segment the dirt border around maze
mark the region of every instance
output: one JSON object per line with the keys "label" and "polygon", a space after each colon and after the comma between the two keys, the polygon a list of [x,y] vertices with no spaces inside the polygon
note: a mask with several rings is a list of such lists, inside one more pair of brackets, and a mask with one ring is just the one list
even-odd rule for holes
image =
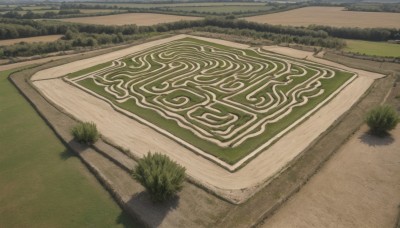
{"label": "dirt border around maze", "polygon": [[[248,223],[254,225],[270,215],[287,199],[293,194],[299,190],[309,177],[310,173],[310,161],[304,157],[298,160],[307,166],[303,167],[296,162],[295,165],[284,172],[274,181],[254,196],[245,204],[238,206],[233,206],[232,211],[228,214],[227,218],[221,221],[220,225],[224,227],[229,227],[229,224],[238,225],[241,227],[247,227]],[[350,113],[346,115],[339,125],[346,126],[347,123],[342,123],[347,119],[349,115],[358,116],[363,113],[363,109],[360,109],[364,103],[372,105],[368,98],[372,97],[375,103],[379,103],[379,96],[373,95],[377,92],[374,90],[381,88],[381,92],[386,91],[383,82],[387,81],[388,77],[386,77],[375,82],[367,95],[363,97],[361,102],[351,109]],[[325,155],[325,159],[318,159],[319,156],[308,151],[303,155],[315,160],[313,160],[312,167],[318,167],[311,171],[311,175],[316,172],[321,165],[320,163],[326,160],[330,157]],[[30,77],[26,74],[24,78],[17,81],[18,77],[12,75],[11,80],[19,87],[21,82],[25,84],[24,88],[30,87],[29,83],[26,79]],[[334,130],[341,127],[337,126],[330,131],[319,141],[322,141],[331,135],[335,135],[335,131],[341,131],[339,130]],[[298,168],[308,169],[309,172],[302,177],[293,177],[293,174],[299,172],[304,172],[305,171]],[[56,129],[53,125],[58,123],[52,123],[44,117],[46,121],[56,133],[60,129]],[[350,129],[350,134],[359,128],[357,124]],[[325,150],[324,146],[319,148],[322,154]],[[21,93],[27,93],[27,90],[20,88]],[[241,218],[239,224],[236,219],[228,219],[231,218]],[[335,145],[331,152],[332,152],[340,146]],[[350,136],[348,135],[343,137],[343,142]],[[245,213],[249,216],[244,219],[242,215]],[[41,98],[43,102],[47,103],[44,98],[37,94]],[[34,107],[40,112],[40,108],[33,104]],[[310,149],[311,150],[321,143],[319,142]],[[71,118],[64,114],[60,113],[65,118]],[[60,118],[56,118],[52,121],[60,121]],[[349,120],[350,123],[354,124],[354,120]],[[102,176],[97,175],[98,178],[102,179]],[[113,194],[115,198],[119,201],[117,196]],[[277,197],[277,193],[283,194]],[[55,64],[50,62],[49,66]],[[69,140],[63,138],[58,134],[63,140]],[[31,90],[35,90],[31,86]],[[110,187],[106,188],[110,191]],[[285,196],[286,192],[290,192]],[[247,209],[252,207],[252,210]],[[70,129],[64,129],[67,131]],[[100,181],[104,182],[105,180]]]}
{"label": "dirt border around maze", "polygon": [[[379,91],[384,92],[386,83],[388,76],[375,82],[367,95],[362,98],[361,101],[346,114],[344,116],[338,125],[329,129],[326,134],[313,146],[306,152],[302,158],[268,185],[262,189],[245,204],[237,206],[233,206],[226,219],[220,221],[220,225],[224,227],[229,227],[229,224],[242,227],[246,227],[250,224],[254,225],[270,215],[281,204],[299,189],[308,179],[313,173],[317,172],[322,165],[337,148],[341,143],[327,144],[333,147],[327,153],[327,148],[322,141],[331,139],[332,135],[335,137],[341,133],[340,127],[346,129],[346,124],[342,124],[351,116],[362,117],[365,108],[372,106],[380,101]],[[68,139],[62,138],[60,134],[54,125],[61,124],[63,122],[57,123],[64,118],[71,118],[60,112],[60,119],[56,118],[52,122],[46,118],[44,114],[40,112],[40,107],[35,104],[27,94],[32,88],[29,84],[29,75],[25,74],[23,80],[19,74],[13,74],[10,79],[17,87],[20,91],[35,108],[46,122],[65,143],[68,144]],[[357,122],[363,121],[359,119],[356,121],[350,118],[346,123],[350,123],[351,129],[341,136],[343,143],[358,127]],[[36,68],[44,68],[70,61],[72,59],[62,59],[64,60],[55,61]],[[38,94],[43,105],[52,106]],[[315,150],[319,151],[326,159],[320,159]],[[82,59],[90,56],[79,56],[72,58],[75,60]],[[65,132],[69,133],[69,129],[64,129]],[[102,176],[96,175],[101,180]],[[307,166],[301,168],[302,164]],[[106,188],[112,193],[109,187]],[[118,202],[118,197],[114,195]],[[249,216],[242,216],[245,214]],[[92,55],[98,55],[98,53]]]}

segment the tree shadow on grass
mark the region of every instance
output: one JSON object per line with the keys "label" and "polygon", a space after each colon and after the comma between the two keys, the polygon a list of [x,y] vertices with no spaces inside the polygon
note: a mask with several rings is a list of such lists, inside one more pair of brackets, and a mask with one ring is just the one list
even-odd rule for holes
{"label": "tree shadow on grass", "polygon": [[394,142],[394,138],[390,134],[386,134],[381,136],[376,136],[372,134],[369,132],[365,132],[364,134],[359,137],[359,138],[363,143],[373,147],[384,146],[392,144]]}
{"label": "tree shadow on grass", "polygon": [[144,220],[150,227],[158,227],[163,221],[168,214],[170,212],[176,209],[179,205],[179,196],[175,196],[175,197],[165,202],[161,203],[155,203],[151,201],[149,194],[145,191],[132,195],[132,198],[127,202],[127,206],[132,210],[139,214],[140,220]]}
{"label": "tree shadow on grass", "polygon": [[68,160],[70,158],[75,156],[75,154],[71,151],[67,149],[64,150],[64,151],[59,154],[60,158],[63,160]]}

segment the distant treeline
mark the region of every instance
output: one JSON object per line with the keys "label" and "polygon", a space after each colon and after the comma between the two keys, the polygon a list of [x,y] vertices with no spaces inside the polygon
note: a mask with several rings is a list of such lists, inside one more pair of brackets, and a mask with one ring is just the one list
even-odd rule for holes
{"label": "distant treeline", "polygon": [[157,6],[157,3],[152,7],[145,8],[135,7],[135,3],[130,6],[118,6],[110,4],[100,4],[92,5],[94,4],[76,3],[64,3],[59,7],[62,9],[114,9],[125,10],[129,12],[136,13],[165,13],[177,15],[196,16],[221,16],[234,15],[243,17],[244,16],[258,15],[261,14],[277,12],[295,9],[298,8],[308,6],[308,3],[301,2],[297,3],[264,3],[272,8],[268,9],[260,9],[256,7],[254,10],[231,11],[223,12],[211,12],[202,10],[202,7],[210,7],[208,6],[197,6],[190,11],[186,10],[181,10],[179,6]]}
{"label": "distant treeline", "polygon": [[23,20],[8,19],[2,18],[0,21],[0,39],[5,39],[29,37],[33,36],[59,34],[64,34],[69,29],[74,29],[79,32],[115,34],[120,33],[127,35],[150,32],[164,32],[174,30],[185,29],[195,27],[215,26],[216,27],[236,29],[248,29],[260,32],[266,32],[278,34],[283,34],[297,36],[308,36],[312,37],[325,38],[329,36],[340,38],[379,41],[383,41],[391,39],[400,39],[400,29],[370,28],[363,29],[359,28],[345,28],[325,26],[314,25],[302,28],[298,27],[264,24],[239,20],[232,20],[221,18],[207,18],[203,20],[181,21],[171,23],[148,26],[125,25],[119,26],[112,26],[98,25],[69,23],[54,21],[45,21]]}
{"label": "distant treeline", "polygon": [[208,26],[204,27],[198,27],[193,29],[196,31],[202,31],[206,32],[227,34],[244,36],[249,37],[270,40],[277,44],[286,43],[293,43],[311,46],[318,46],[330,48],[335,48],[340,49],[346,45],[344,41],[340,39],[331,37],[323,37],[301,36],[289,35],[283,34],[279,34],[268,32],[258,32],[254,30],[248,29],[240,29],[224,28],[213,26]]}
{"label": "distant treeline", "polygon": [[380,28],[358,28],[340,27],[336,27],[316,25],[308,26],[308,29],[319,31],[320,30],[325,31],[330,36],[347,39],[355,39],[373,41],[383,41],[400,39],[400,29]]}
{"label": "distant treeline", "polygon": [[350,11],[354,11],[373,12],[385,12],[400,13],[400,3],[379,3],[376,2],[372,3],[357,3],[351,4],[346,6],[346,9]]}
{"label": "distant treeline", "polygon": [[66,9],[64,10],[59,10],[57,13],[52,11],[48,11],[43,13],[34,13],[36,12],[30,10],[25,13],[26,14],[21,14],[17,11],[10,11],[1,15],[1,16],[5,18],[24,19],[30,19],[49,18],[53,18],[62,17],[66,15],[70,15],[75,16],[79,15],[81,13],[80,10],[76,9]]}
{"label": "distant treeline", "polygon": [[378,40],[399,39],[400,31],[395,29],[380,29],[338,28],[326,26],[311,26],[303,28],[255,23],[242,20],[235,20],[219,18],[207,18],[203,20],[185,21],[147,26],[126,25],[120,26],[112,26],[70,23],[55,21],[42,21],[11,19],[2,18],[0,21],[0,39],[7,39],[28,37],[44,35],[63,34],[65,39],[48,44],[28,44],[24,43],[3,47],[1,55],[7,57],[26,55],[25,56],[45,53],[70,50],[79,47],[90,47],[107,44],[115,44],[159,33],[185,29],[192,29],[204,31],[233,34],[257,38],[262,38],[270,40],[276,43],[293,43],[333,48],[341,48],[346,44],[337,38],[341,38],[371,40]]}

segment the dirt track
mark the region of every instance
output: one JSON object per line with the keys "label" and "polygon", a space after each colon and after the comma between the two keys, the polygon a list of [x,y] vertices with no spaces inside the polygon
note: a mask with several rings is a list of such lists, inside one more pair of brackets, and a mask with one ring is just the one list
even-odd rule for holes
{"label": "dirt track", "polygon": [[[326,64],[357,72],[360,76],[339,94],[302,124],[294,129],[248,164],[237,172],[231,173],[183,147],[174,141],[164,136],[152,129],[131,119],[126,116],[115,111],[108,103],[64,82],[60,79],[51,79],[82,69],[123,56],[153,45],[182,37],[181,35],[161,40],[155,41],[99,56],[40,71],[33,76],[34,83],[44,94],[48,98],[82,121],[94,121],[104,136],[110,139],[119,145],[130,150],[137,155],[141,156],[150,151],[158,151],[166,154],[186,167],[189,175],[215,191],[239,201],[247,198],[260,188],[264,182],[278,172],[302,151],[316,138],[330,126],[339,116],[350,108],[370,86],[373,80],[382,75],[348,68],[331,62],[310,57],[311,53],[273,46],[270,50],[292,54],[298,57],[310,56],[308,58]],[[224,45],[235,45],[231,41]]]}
{"label": "dirt track", "polygon": [[263,227],[267,228],[274,227],[371,227],[394,227],[400,202],[400,178],[398,174],[400,170],[400,126],[392,132],[392,138],[381,139],[365,134],[367,129],[365,126],[353,136],[301,190],[270,218],[266,220]]}
{"label": "dirt track", "polygon": [[49,35],[45,36],[41,36],[25,38],[11,39],[4,40],[0,40],[0,46],[3,46],[10,45],[22,42],[30,43],[39,42],[50,42],[55,41],[61,38],[64,35]]}
{"label": "dirt track", "polygon": [[161,14],[143,13],[130,13],[128,14],[120,14],[104,16],[83,17],[60,19],[62,21],[90,24],[111,25],[118,25],[135,24],[139,26],[144,26],[153,25],[161,23],[165,23],[174,22],[182,20],[195,20],[200,19],[199,17],[181,16]]}
{"label": "dirt track", "polygon": [[400,13],[370,12],[343,11],[344,7],[305,7],[303,8],[271,14],[262,15],[245,18],[246,20],[261,23],[265,23],[277,25],[307,26],[312,24],[332,26],[343,27],[359,27],[364,28],[377,27],[400,28]]}

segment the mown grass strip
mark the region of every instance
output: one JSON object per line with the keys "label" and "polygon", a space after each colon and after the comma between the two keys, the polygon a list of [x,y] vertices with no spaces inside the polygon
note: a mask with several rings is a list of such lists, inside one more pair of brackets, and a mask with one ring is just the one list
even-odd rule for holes
{"label": "mown grass strip", "polygon": [[354,53],[356,53],[368,55],[372,56],[389,57],[400,57],[400,44],[397,44],[385,42],[373,42],[369,41],[353,40],[346,40],[347,47],[344,50]]}
{"label": "mown grass strip", "polygon": [[20,95],[15,87],[11,84],[7,78],[14,70],[0,72],[0,184],[0,202],[1,206],[0,215],[0,227],[138,227],[127,214],[123,212],[111,197],[88,171],[78,158],[73,156],[54,134],[24,98]]}

